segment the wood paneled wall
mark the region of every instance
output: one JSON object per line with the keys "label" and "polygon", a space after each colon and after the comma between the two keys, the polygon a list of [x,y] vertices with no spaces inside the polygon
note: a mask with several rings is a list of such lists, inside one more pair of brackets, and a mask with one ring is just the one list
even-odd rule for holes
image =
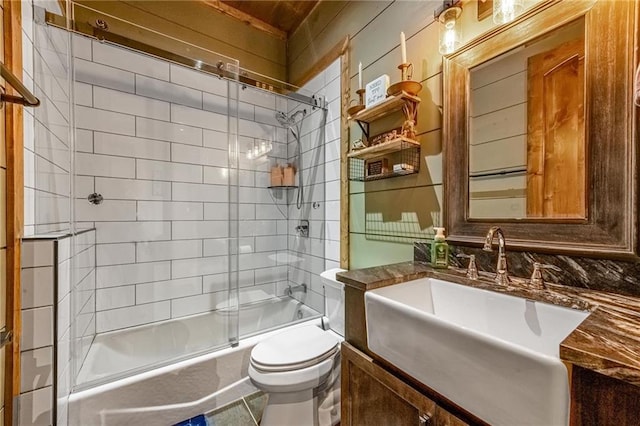
{"label": "wood paneled wall", "polygon": [[[359,61],[363,66],[363,79],[365,83],[383,74],[389,74],[392,84],[401,78],[397,67],[400,62],[400,31],[406,34],[408,59],[414,66],[413,79],[422,82],[423,88],[419,95],[422,100],[419,107],[418,129],[421,146],[420,172],[414,175],[366,183],[350,182],[349,217],[349,259],[345,259],[352,269],[413,259],[413,241],[432,237],[432,227],[442,224],[442,57],[438,51],[438,27],[433,18],[435,9],[442,5],[441,1],[430,0],[418,2],[408,1],[322,1],[290,37],[288,45],[287,60],[290,83],[295,84],[305,79],[309,69],[345,35],[350,35],[350,98],[356,98],[357,74]],[[478,22],[475,1],[464,1],[461,21],[464,43],[494,26],[490,18]],[[397,116],[372,127],[373,134],[398,126],[403,121]],[[349,139],[354,140],[360,137],[359,127],[351,122]]]}
{"label": "wood paneled wall", "polygon": [[[276,35],[265,32],[231,17],[220,13],[204,2],[196,1],[185,2],[181,1],[111,0],[79,0],[75,2],[104,13],[97,13],[80,7],[76,8],[75,17],[76,21],[94,23],[97,18],[104,19],[117,33],[143,42],[168,48],[177,42],[168,38],[127,25],[123,25],[105,15],[110,15],[169,36],[239,60],[241,67],[280,80],[286,80],[286,41]],[[182,50],[181,54],[188,53]]]}

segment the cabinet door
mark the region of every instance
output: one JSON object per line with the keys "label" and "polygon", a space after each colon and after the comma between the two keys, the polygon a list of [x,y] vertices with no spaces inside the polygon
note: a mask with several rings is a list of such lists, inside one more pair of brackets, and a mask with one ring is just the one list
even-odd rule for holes
{"label": "cabinet door", "polygon": [[370,425],[383,426],[421,426],[432,425],[431,420],[436,410],[436,404],[379,366],[373,363],[373,360],[347,343],[342,345],[342,413],[341,426],[366,426]]}
{"label": "cabinet door", "polygon": [[427,426],[468,426],[468,424],[444,409],[440,406],[436,406],[435,413],[430,423],[427,424]]}

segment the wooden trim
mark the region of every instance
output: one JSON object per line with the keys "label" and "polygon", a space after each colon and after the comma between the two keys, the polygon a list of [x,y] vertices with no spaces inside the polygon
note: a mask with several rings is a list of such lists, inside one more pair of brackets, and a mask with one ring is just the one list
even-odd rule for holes
{"label": "wooden trim", "polygon": [[350,139],[350,128],[347,110],[349,108],[350,96],[350,61],[349,36],[344,41],[341,63],[340,86],[341,105],[340,126],[341,143],[340,141],[340,174],[341,178],[340,185],[341,189],[340,204],[340,267],[343,269],[349,269],[350,259],[350,194],[348,160],[347,156],[349,151]]}
{"label": "wooden trim", "polygon": [[[5,425],[11,425],[14,417],[14,398],[20,394],[20,339],[21,335],[20,308],[20,285],[21,263],[20,252],[23,229],[24,202],[23,189],[23,107],[16,104],[4,104],[5,132],[7,157],[7,221],[6,225],[7,241],[7,289],[6,294],[7,330],[13,330],[12,343],[6,347],[5,362],[5,393],[4,397],[5,407]],[[22,60],[21,1],[3,0],[5,65],[15,74],[21,76],[23,71]],[[7,88],[8,93],[13,89]]]}
{"label": "wooden trim", "polygon": [[67,0],[58,0],[58,3],[62,12],[62,14],[63,16],[67,16]]}
{"label": "wooden trim", "polygon": [[287,33],[269,24],[242,11],[228,5],[218,0],[199,0],[207,5],[215,9],[221,13],[241,21],[259,30],[267,33],[281,40],[287,40]]}
{"label": "wooden trim", "polygon": [[[634,172],[636,164],[636,149],[634,145],[635,115],[632,99],[634,56],[638,3],[592,0],[580,2],[551,0],[543,3],[513,23],[498,27],[444,59],[443,68],[444,113],[443,118],[443,155],[445,159],[444,204],[445,220],[451,242],[463,245],[481,246],[484,234],[490,225],[501,226],[506,233],[509,249],[622,259],[636,259],[637,230],[636,181]],[[468,180],[467,119],[469,115],[469,69],[575,19],[584,16],[586,30],[585,107],[588,158],[589,218],[583,223],[567,223],[495,219],[491,220],[469,219],[467,198]]]}

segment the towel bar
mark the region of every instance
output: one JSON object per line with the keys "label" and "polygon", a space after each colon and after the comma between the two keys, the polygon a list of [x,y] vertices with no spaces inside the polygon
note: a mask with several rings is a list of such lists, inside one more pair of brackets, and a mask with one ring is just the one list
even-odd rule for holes
{"label": "towel bar", "polygon": [[0,94],[0,102],[8,102],[22,105],[30,107],[37,107],[40,103],[40,99],[36,98],[12,72],[0,61],[0,74],[10,86],[17,90],[20,96],[6,95],[4,93]]}

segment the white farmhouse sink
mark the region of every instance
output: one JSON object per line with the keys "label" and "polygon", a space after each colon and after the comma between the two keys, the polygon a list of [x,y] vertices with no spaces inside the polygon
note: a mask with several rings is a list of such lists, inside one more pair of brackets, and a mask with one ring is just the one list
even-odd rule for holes
{"label": "white farmhouse sink", "polygon": [[559,358],[559,345],[590,313],[584,312],[430,278],[426,278],[365,292],[368,346],[375,353],[486,422],[497,425],[567,425],[569,406],[568,374],[566,368]]}

